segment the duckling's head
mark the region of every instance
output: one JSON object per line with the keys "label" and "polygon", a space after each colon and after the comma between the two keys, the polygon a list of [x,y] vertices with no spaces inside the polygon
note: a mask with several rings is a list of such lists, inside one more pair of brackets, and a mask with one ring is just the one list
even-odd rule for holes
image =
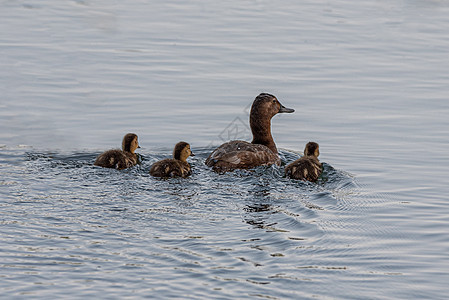
{"label": "duckling's head", "polygon": [[127,151],[133,153],[134,153],[137,148],[140,148],[137,135],[133,133],[129,133],[125,135],[122,142],[122,149],[123,151]]}
{"label": "duckling's head", "polygon": [[195,156],[192,152],[188,143],[184,142],[178,142],[175,146],[173,153],[174,160],[175,159],[183,161],[186,161],[189,156]]}
{"label": "duckling's head", "polygon": [[250,116],[253,118],[266,118],[270,119],[278,113],[293,113],[294,109],[284,107],[278,100],[275,96],[267,93],[262,93],[256,97],[253,103],[251,108],[251,112]]}
{"label": "duckling's head", "polygon": [[319,152],[319,147],[318,143],[314,142],[308,142],[305,147],[304,152],[304,156],[313,156],[318,157],[320,153]]}

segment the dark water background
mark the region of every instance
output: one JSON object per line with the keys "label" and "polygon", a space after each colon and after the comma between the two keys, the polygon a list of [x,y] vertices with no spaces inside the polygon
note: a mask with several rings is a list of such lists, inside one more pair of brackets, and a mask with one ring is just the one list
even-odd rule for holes
{"label": "dark water background", "polygon": [[[2,1],[0,7],[0,295],[1,299],[65,297],[124,298],[237,298],[446,299],[449,279],[448,133],[449,129],[449,1],[229,1],[220,3],[163,1]],[[234,138],[249,140],[248,106],[259,92],[273,92],[285,106],[295,108],[296,113],[274,117],[272,130],[284,164],[297,158],[307,141],[318,141],[326,172],[317,185],[282,178],[283,166],[216,175],[202,163],[215,145]],[[91,166],[100,151],[120,146],[122,136],[129,131],[140,135],[142,165],[120,172]],[[157,180],[147,174],[152,163],[170,155],[175,142],[187,140],[197,155],[191,159],[194,174],[188,179]]]}

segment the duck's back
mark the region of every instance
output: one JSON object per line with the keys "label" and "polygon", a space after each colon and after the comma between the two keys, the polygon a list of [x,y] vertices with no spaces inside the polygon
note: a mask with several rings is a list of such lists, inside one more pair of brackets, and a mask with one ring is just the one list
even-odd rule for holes
{"label": "duck's back", "polygon": [[272,151],[266,146],[259,144],[254,144],[243,141],[232,141],[224,144],[214,150],[206,160],[206,165],[213,168],[216,171],[222,171],[224,172],[236,169],[246,169],[253,168],[258,166],[276,164],[280,165],[280,159],[278,155]]}
{"label": "duck's back", "polygon": [[129,152],[125,152],[121,150],[115,149],[113,150],[109,150],[99,155],[94,163],[94,165],[103,167],[108,168],[113,168],[121,170],[134,166],[137,162],[137,156]]}
{"label": "duck's back", "polygon": [[305,180],[313,182],[317,181],[322,172],[322,165],[316,157],[312,156],[307,156],[299,159],[291,163],[285,167],[285,174],[289,177],[295,179]]}
{"label": "duck's back", "polygon": [[165,178],[170,177],[188,177],[191,173],[191,169],[189,164],[180,160],[174,159],[164,159],[164,160],[157,162],[151,166],[150,175],[157,177],[161,177]]}

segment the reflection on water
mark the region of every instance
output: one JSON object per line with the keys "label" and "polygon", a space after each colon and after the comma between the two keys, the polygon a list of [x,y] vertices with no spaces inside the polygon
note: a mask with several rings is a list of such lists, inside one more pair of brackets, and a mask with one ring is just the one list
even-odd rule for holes
{"label": "reflection on water", "polygon": [[[159,153],[141,151],[142,164],[123,171],[94,167],[93,162],[99,153],[79,152],[64,155],[58,152],[37,152],[31,149],[4,149],[1,154],[2,168],[2,229],[5,246],[2,255],[5,282],[22,284],[0,286],[9,295],[28,294],[46,296],[46,292],[35,288],[36,283],[46,286],[50,294],[63,294],[66,285],[78,288],[86,274],[90,274],[88,286],[108,290],[110,285],[119,285],[118,295],[129,295],[128,288],[148,288],[148,292],[133,292],[133,295],[150,296],[157,290],[169,298],[198,289],[198,298],[210,293],[225,297],[253,296],[270,297],[312,297],[323,281],[332,284],[352,278],[369,282],[361,294],[377,295],[377,286],[386,280],[404,281],[413,267],[404,259],[389,255],[394,246],[391,242],[407,245],[411,242],[406,236],[393,237],[397,232],[369,216],[381,201],[363,191],[353,176],[324,163],[323,177],[316,184],[283,178],[283,167],[263,167],[252,170],[244,170],[218,175],[204,165],[204,161],[213,148],[192,149],[198,154],[191,161],[194,175],[186,179],[157,179],[148,175],[151,164],[168,153],[169,149]],[[319,290],[322,296],[350,297],[353,292],[339,288]],[[296,153],[281,150],[283,165],[297,157]],[[175,292],[171,291],[172,284],[184,286]],[[385,294],[396,293],[388,288]],[[379,236],[386,241],[379,244]],[[296,288],[301,283],[301,292]]]}
{"label": "reflection on water", "polygon": [[[274,258],[294,261],[289,252],[308,243],[315,244],[325,234],[314,222],[319,217],[314,209],[303,205],[298,199],[310,197],[327,186],[324,182],[314,191],[313,185],[302,185],[282,177],[282,168],[265,167],[252,171],[244,171],[219,175],[205,167],[204,162],[211,149],[194,149],[197,154],[192,160],[193,175],[186,180],[178,179],[163,180],[147,176],[153,160],[160,159],[161,154],[142,153],[142,164],[124,171],[99,168],[92,165],[98,153],[75,153],[67,155],[56,152],[43,152],[12,150],[2,152],[2,160],[23,161],[16,166],[9,165],[10,172],[3,181],[7,189],[2,194],[10,194],[1,207],[6,214],[3,222],[3,232],[11,234],[21,228],[27,228],[25,236],[18,240],[4,239],[8,245],[4,251],[10,251],[17,247],[22,250],[4,258],[8,281],[15,282],[33,269],[31,277],[38,276],[46,277],[58,286],[63,281],[70,286],[77,286],[77,277],[69,275],[73,272],[91,272],[93,281],[102,286],[115,282],[117,278],[135,272],[149,272],[158,266],[162,269],[162,277],[182,273],[194,278],[201,273],[197,281],[189,281],[186,292],[201,282],[205,282],[221,291],[220,282],[234,281],[235,291],[226,290],[222,295],[235,296],[247,285],[274,285],[281,275],[263,275],[267,270],[252,274],[245,266],[266,269]],[[43,295],[38,291],[26,286],[10,290],[11,295],[29,290],[31,294]],[[332,178],[336,185],[353,180],[337,172]],[[51,274],[56,270],[53,264],[65,267],[67,274],[59,278]],[[110,269],[112,273],[101,280],[95,278],[106,269]],[[282,150],[283,157],[293,155]],[[138,284],[130,278],[131,286]],[[21,256],[29,252],[28,258]],[[126,243],[126,251],[121,243]],[[99,271],[93,270],[95,264]],[[178,284],[185,282],[180,278]]]}

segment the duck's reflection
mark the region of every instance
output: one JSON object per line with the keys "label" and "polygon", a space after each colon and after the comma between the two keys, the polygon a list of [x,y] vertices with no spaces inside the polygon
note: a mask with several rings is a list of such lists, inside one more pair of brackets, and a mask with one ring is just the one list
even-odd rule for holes
{"label": "duck's reflection", "polygon": [[247,199],[247,204],[242,208],[245,213],[244,218],[245,222],[257,228],[262,229],[269,229],[269,227],[274,225],[277,223],[267,224],[271,214],[276,213],[273,209],[271,202],[271,198],[270,193],[271,188],[267,185],[263,183],[258,183],[260,184],[255,185],[253,189],[249,191],[249,195]]}

